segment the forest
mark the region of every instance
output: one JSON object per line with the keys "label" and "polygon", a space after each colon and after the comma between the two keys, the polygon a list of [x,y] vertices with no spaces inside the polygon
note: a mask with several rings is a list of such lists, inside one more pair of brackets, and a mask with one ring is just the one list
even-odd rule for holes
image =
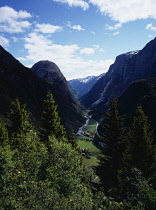
{"label": "forest", "polygon": [[142,210],[147,209],[151,210],[156,208],[156,151],[154,145],[155,137],[148,122],[148,118],[145,114],[141,106],[138,106],[131,127],[127,128],[124,122],[124,116],[119,115],[118,106],[118,99],[112,98],[109,104],[109,108],[105,116],[105,122],[102,128],[103,129],[102,140],[105,146],[101,148],[102,155],[98,157],[98,165],[94,167],[85,167],[82,163],[82,157],[79,151],[78,145],[71,130],[71,135],[67,137],[65,129],[61,124],[57,106],[51,93],[49,92],[44,100],[40,126],[36,129],[29,119],[30,115],[25,105],[21,104],[18,98],[11,103],[11,108],[8,114],[8,121],[4,123],[1,119],[0,128],[0,169],[1,173],[0,180],[0,203],[1,209],[86,209],[90,210],[105,209],[110,209],[114,210],[119,209],[135,209]]}

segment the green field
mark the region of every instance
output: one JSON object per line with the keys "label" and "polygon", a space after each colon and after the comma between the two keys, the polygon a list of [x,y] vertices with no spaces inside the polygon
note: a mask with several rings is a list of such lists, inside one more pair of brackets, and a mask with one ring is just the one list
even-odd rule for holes
{"label": "green field", "polygon": [[[83,158],[83,164],[87,166],[91,166],[96,165],[98,164],[98,160],[97,158],[101,153],[100,151],[92,142],[93,139],[89,138],[90,137],[81,136],[77,135],[76,137],[78,140],[78,147],[81,149],[85,149],[85,148],[89,149],[89,152],[91,152],[91,157],[92,158],[88,159],[84,157]],[[89,123],[84,129],[84,131],[95,133],[96,128],[97,124],[96,120],[90,119]],[[91,142],[87,141],[85,140],[91,140]]]}
{"label": "green field", "polygon": [[90,132],[95,133],[96,131],[97,122],[95,120],[91,119],[90,118],[89,123],[84,129],[84,131],[86,131]]}

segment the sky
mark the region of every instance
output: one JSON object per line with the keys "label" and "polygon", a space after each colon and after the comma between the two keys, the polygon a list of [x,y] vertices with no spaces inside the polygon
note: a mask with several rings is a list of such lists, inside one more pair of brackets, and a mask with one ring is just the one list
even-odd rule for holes
{"label": "sky", "polygon": [[108,71],[109,67],[115,60],[116,56],[131,51],[140,50],[151,40],[155,38],[156,34],[156,0],[0,0],[0,45],[9,52],[24,65],[31,68],[37,62],[41,60],[48,60],[54,62],[60,69],[67,80],[78,78],[82,78],[93,75],[97,76]]}

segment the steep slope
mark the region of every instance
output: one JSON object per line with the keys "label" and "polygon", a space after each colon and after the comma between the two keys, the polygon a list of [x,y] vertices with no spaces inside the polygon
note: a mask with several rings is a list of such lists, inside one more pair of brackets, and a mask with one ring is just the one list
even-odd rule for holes
{"label": "steep slope", "polygon": [[70,98],[70,100],[64,93],[58,84],[54,83],[48,82],[46,80],[39,77],[33,72],[29,69],[25,67],[17,60],[0,46],[0,102],[1,100],[0,107],[0,115],[5,116],[8,111],[11,101],[18,97],[21,102],[27,105],[27,108],[31,114],[31,118],[34,122],[36,124],[39,122],[42,108],[43,101],[48,91],[51,91],[58,106],[58,110],[63,123],[69,132],[73,129],[76,131],[79,126],[85,121],[82,116],[82,110],[80,106],[75,99]]}
{"label": "steep slope", "polygon": [[152,127],[155,131],[156,133],[156,126],[155,122],[156,110],[155,108],[156,104],[156,77],[153,77],[153,78],[136,81],[132,83],[131,84],[122,94],[119,98],[120,110],[121,113],[126,115],[127,117],[127,123],[129,123],[130,124],[132,120],[132,117],[135,113],[137,106],[141,104],[146,114],[149,118],[150,123]]}
{"label": "steep slope", "polygon": [[85,78],[82,78],[70,80],[67,82],[71,85],[69,86],[72,86],[73,92],[76,93],[78,98],[82,97],[83,95],[87,93],[98,80],[106,74],[104,73],[98,76],[89,76]]}
{"label": "steep slope", "polygon": [[92,88],[89,92],[80,99],[81,103],[88,107],[96,108],[100,106],[100,104],[106,104],[111,96],[113,94],[118,97],[122,94],[122,93],[133,81],[151,77],[156,75],[156,37],[155,39],[148,43],[142,50],[138,51],[131,52],[124,54],[120,55],[116,58],[115,63],[111,65],[108,71],[105,76],[98,81]]}
{"label": "steep slope", "polygon": [[71,91],[65,78],[60,70],[56,64],[50,61],[46,60],[47,61],[40,61],[33,65],[31,69],[32,69],[32,71],[36,73],[39,77],[43,78],[47,81],[52,83],[53,84],[57,85],[61,90],[64,95],[65,95],[66,99],[72,103],[76,104],[78,105],[79,103]]}

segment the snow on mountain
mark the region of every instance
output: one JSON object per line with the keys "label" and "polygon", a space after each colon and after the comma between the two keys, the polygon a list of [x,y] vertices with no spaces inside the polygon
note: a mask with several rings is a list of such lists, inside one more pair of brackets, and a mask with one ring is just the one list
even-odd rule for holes
{"label": "snow on mountain", "polygon": [[102,104],[106,104],[109,100],[112,95],[115,95],[116,97],[120,96],[127,87],[134,81],[142,79],[151,77],[152,76],[156,76],[156,37],[155,39],[149,42],[142,50],[138,51],[134,51],[130,52],[117,56],[115,62],[110,67],[108,71],[105,76],[98,80],[96,84],[92,87],[90,91],[80,98],[81,103],[87,107],[89,107],[93,108],[102,102]]}
{"label": "snow on mountain", "polygon": [[70,80],[68,81],[69,85],[70,87],[71,85],[72,90],[78,98],[79,98],[88,92],[92,87],[99,79],[105,75],[105,73],[102,74],[98,76],[89,76],[85,78],[81,78]]}

